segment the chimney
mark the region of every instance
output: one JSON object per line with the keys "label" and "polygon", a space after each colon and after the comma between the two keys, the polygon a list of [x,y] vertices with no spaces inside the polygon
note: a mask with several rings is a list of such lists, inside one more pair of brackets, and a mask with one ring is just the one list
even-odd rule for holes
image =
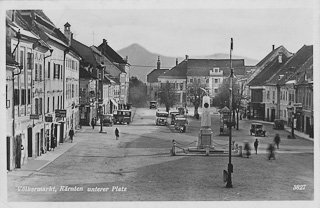
{"label": "chimney", "polygon": [[71,44],[71,33],[70,29],[71,25],[67,22],[64,26],[64,35],[67,37],[68,41],[68,46],[72,45]]}
{"label": "chimney", "polygon": [[272,52],[275,48],[275,45],[272,45]]}
{"label": "chimney", "polygon": [[71,40],[73,40],[73,33],[71,33]]}
{"label": "chimney", "polygon": [[282,55],[281,51],[278,55],[278,62],[281,63],[282,63]]}
{"label": "chimney", "polygon": [[178,58],[176,58],[176,67],[178,64]]}
{"label": "chimney", "polygon": [[107,44],[107,40],[105,39],[103,39],[103,48],[102,46],[103,50],[105,50]]}
{"label": "chimney", "polygon": [[125,62],[128,63],[128,57],[127,55],[124,59]]}
{"label": "chimney", "polygon": [[188,55],[187,56],[186,54],[185,59],[188,60]]}
{"label": "chimney", "polygon": [[157,69],[160,69],[161,64],[160,60],[160,56],[158,56],[157,67]]}

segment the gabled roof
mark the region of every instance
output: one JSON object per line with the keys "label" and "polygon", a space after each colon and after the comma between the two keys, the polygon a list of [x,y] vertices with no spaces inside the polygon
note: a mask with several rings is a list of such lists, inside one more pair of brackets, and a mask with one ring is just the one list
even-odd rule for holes
{"label": "gabled roof", "polygon": [[[280,85],[284,85],[287,79],[299,69],[304,63],[308,61],[308,60],[313,54],[313,46],[308,46],[304,45],[301,49],[288,60],[283,67],[269,79],[264,83],[267,85],[274,85],[278,84]],[[284,75],[280,80],[279,79],[279,75]]]}
{"label": "gabled roof", "polygon": [[[223,71],[223,76],[229,76],[230,74],[230,60],[228,59],[185,59],[176,66],[171,69],[159,77],[160,78],[185,78],[188,76],[210,76],[210,70],[211,70],[216,67]],[[232,59],[232,67],[234,70],[234,74],[237,75],[245,75],[245,72],[244,59]]]}
{"label": "gabled roof", "polygon": [[[294,73],[288,80],[287,78],[286,82],[293,80],[296,80],[296,84],[307,84],[309,78],[309,81],[313,81],[313,56],[312,56]],[[305,78],[306,75],[307,81]]]}
{"label": "gabled roof", "polygon": [[279,63],[278,58],[279,57],[274,57],[274,59],[267,64],[260,72],[260,73],[253,78],[247,85],[252,86],[261,86],[271,77],[284,65],[289,58],[284,54],[282,56],[282,63]]}
{"label": "gabled roof", "polygon": [[97,79],[97,77],[92,74],[93,73],[88,72],[85,68],[80,65],[79,76],[79,78],[84,78],[89,79],[93,78],[91,79]]}
{"label": "gabled roof", "polygon": [[161,78],[184,78],[184,79],[186,78],[187,70],[187,62],[188,61],[184,60],[178,64],[168,71],[167,71],[158,77]]}
{"label": "gabled roof", "polygon": [[127,62],[115,51],[108,45],[106,41],[105,41],[97,47],[102,53],[104,55],[110,60],[113,62],[115,62],[121,64],[127,64]]}
{"label": "gabled roof", "polygon": [[156,69],[152,70],[148,75],[147,73],[147,82],[151,83],[155,83],[158,82],[158,77],[168,71],[170,69]]}
{"label": "gabled roof", "polygon": [[82,57],[83,61],[83,62],[91,64],[93,67],[97,67],[99,65],[96,60],[94,56],[93,52],[91,48],[81,43],[74,39],[71,40],[71,45],[78,54]]}

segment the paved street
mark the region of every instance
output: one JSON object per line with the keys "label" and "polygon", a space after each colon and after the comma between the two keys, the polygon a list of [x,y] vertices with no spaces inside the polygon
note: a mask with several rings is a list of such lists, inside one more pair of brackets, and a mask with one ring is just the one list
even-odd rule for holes
{"label": "paved street", "polygon": [[[234,173],[232,175],[233,188],[227,189],[222,176],[223,170],[227,170],[228,158],[227,154],[205,156],[201,155],[191,156],[187,153],[179,153],[179,156],[169,156],[173,138],[184,147],[193,146],[200,128],[200,121],[190,117],[186,133],[179,133],[170,126],[155,126],[155,110],[145,109],[137,109],[133,121],[130,125],[115,125],[111,127],[104,127],[104,133],[99,133],[100,128],[84,127],[75,134],[74,143],[61,144],[55,151],[59,153],[54,160],[46,165],[40,164],[38,168],[23,168],[8,173],[8,201],[135,201],[240,201],[275,200],[313,200],[314,194],[314,175],[313,142],[302,138],[287,139],[288,132],[284,130],[273,131],[271,124],[265,124],[267,136],[258,138],[260,142],[258,154],[254,154],[249,158],[233,156]],[[240,120],[240,130],[233,130],[233,140],[241,146],[246,140],[253,146],[254,136],[249,135],[249,127],[252,121]],[[219,114],[212,114],[212,128],[217,149],[228,150],[228,136],[219,136]],[[280,148],[277,152],[275,160],[267,160],[266,149],[267,145],[272,142],[276,132],[280,134],[281,139]],[[120,132],[120,139],[116,140],[114,134],[116,126]],[[295,185],[303,185],[304,190],[293,190]],[[44,190],[37,190],[31,188],[48,188]]]}

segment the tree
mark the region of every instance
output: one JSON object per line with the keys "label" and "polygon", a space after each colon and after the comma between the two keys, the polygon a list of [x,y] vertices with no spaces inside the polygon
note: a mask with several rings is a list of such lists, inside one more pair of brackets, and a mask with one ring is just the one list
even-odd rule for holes
{"label": "tree", "polygon": [[140,80],[137,78],[138,77],[132,76],[129,81],[129,102],[132,103],[133,106],[140,107],[145,107],[147,100],[147,96],[146,85]]}
{"label": "tree", "polygon": [[[244,101],[249,99],[248,97],[244,95],[244,89],[245,91],[244,85],[240,85],[234,78],[232,89],[232,108],[233,118],[235,121],[235,111],[237,114],[237,128],[238,130],[239,120],[239,111],[243,110],[245,106]],[[230,79],[228,78],[226,79],[224,79],[224,80],[220,87],[217,95],[215,96],[213,105],[220,108],[220,109],[227,105],[228,109],[230,105]]]}
{"label": "tree", "polygon": [[207,86],[198,82],[194,82],[189,84],[188,83],[187,90],[187,96],[192,104],[194,105],[194,114],[195,116],[198,115],[198,109],[201,103],[203,97],[206,93],[203,89],[207,88],[205,87]]}
{"label": "tree", "polygon": [[160,89],[158,91],[158,96],[160,100],[160,104],[164,104],[166,108],[166,111],[169,112],[170,108],[174,106],[177,102],[177,99],[175,90],[171,83],[169,83],[168,81],[163,85],[162,85]]}

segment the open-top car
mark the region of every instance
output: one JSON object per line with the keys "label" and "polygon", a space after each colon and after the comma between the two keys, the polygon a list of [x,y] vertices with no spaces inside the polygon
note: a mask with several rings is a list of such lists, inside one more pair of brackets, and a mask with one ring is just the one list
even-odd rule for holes
{"label": "open-top car", "polygon": [[177,130],[181,131],[179,132],[184,132],[186,131],[186,127],[188,123],[188,120],[184,117],[179,117],[177,116],[175,120],[174,128]]}
{"label": "open-top car", "polygon": [[168,117],[169,113],[165,111],[157,111],[156,114],[157,117]]}
{"label": "open-top car", "polygon": [[160,125],[159,126],[163,125],[167,125],[167,118],[165,117],[157,117],[156,121],[156,125]]}
{"label": "open-top car", "polygon": [[252,123],[251,126],[250,131],[250,135],[254,134],[254,136],[264,136],[264,137],[266,136],[266,132],[263,128],[263,124],[259,123]]}
{"label": "open-top car", "polygon": [[273,129],[282,129],[283,131],[284,127],[284,120],[280,119],[276,119],[274,120]]}

